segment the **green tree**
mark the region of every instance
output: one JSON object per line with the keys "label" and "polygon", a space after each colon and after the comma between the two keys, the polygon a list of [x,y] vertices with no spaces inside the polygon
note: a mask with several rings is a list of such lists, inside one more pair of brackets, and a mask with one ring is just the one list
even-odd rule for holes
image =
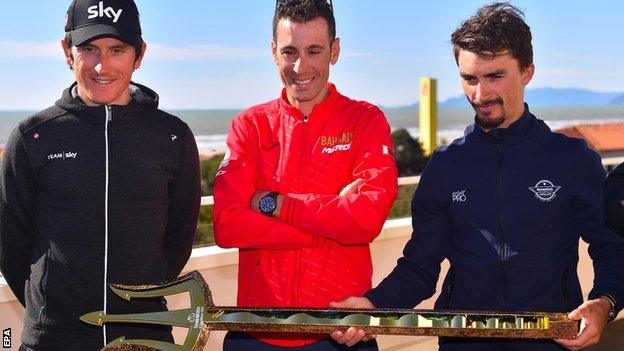
{"label": "green tree", "polygon": [[402,128],[394,131],[391,135],[394,143],[394,148],[395,158],[399,174],[400,177],[417,175],[421,173],[428,160],[418,140],[413,138],[406,129]]}
{"label": "green tree", "polygon": [[[213,219],[213,213],[212,215],[213,206],[202,206],[200,209],[198,224],[194,241],[194,246],[199,246],[214,245]],[[202,196],[208,196],[213,194],[215,176],[220,164],[224,157],[224,154],[216,154],[209,158],[201,160],[200,164],[201,178],[201,188]]]}
{"label": "green tree", "polygon": [[214,179],[219,166],[222,161],[224,157],[224,153],[218,153],[207,159],[202,160],[200,163],[201,179],[201,184],[202,196],[208,196],[213,194],[214,184]]}

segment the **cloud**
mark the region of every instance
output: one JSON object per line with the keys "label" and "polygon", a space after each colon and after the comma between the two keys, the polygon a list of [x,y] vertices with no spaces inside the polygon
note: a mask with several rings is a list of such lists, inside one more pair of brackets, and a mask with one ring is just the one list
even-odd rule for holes
{"label": "cloud", "polygon": [[197,45],[176,46],[157,43],[147,45],[148,47],[150,60],[185,61],[196,61],[200,60],[219,61],[237,61],[244,60],[267,59],[271,52],[266,48],[258,48],[246,46],[227,46],[207,44]]}
{"label": "cloud", "polygon": [[554,67],[542,66],[544,67],[538,67],[536,71],[540,75],[544,77],[560,78],[577,77],[583,76],[589,73],[582,70],[574,68]]}
{"label": "cloud", "polygon": [[[229,61],[252,60],[259,58],[266,59],[270,54],[269,50],[265,48],[258,48],[246,46],[225,46],[208,44],[204,45],[190,45],[176,46],[158,43],[148,44],[149,56],[149,60],[184,61],[197,61],[201,60],[216,61]],[[9,59],[62,59],[63,57],[60,41],[46,41],[42,42],[28,41],[0,41],[0,58]]]}
{"label": "cloud", "polygon": [[[181,61],[209,60],[216,61],[234,61],[263,59],[270,59],[270,50],[267,48],[261,48],[246,46],[227,46],[207,44],[195,45],[175,46],[164,44],[157,43],[149,45],[150,59],[162,60]],[[367,52],[361,52],[354,51],[341,53],[341,58],[360,59],[375,59],[375,54]]]}
{"label": "cloud", "polygon": [[366,52],[359,52],[355,51],[349,52],[348,51],[340,54],[341,57],[346,58],[371,58],[375,57],[375,54],[374,53]]}
{"label": "cloud", "polygon": [[19,41],[0,41],[0,58],[11,59],[63,59],[62,49],[59,41],[47,41],[43,42],[27,41],[17,42]]}
{"label": "cloud", "polygon": [[[268,48],[260,48],[248,46],[231,46],[207,44],[172,45],[160,43],[148,43],[148,54],[149,60],[172,61],[246,61],[260,59],[265,60],[270,58],[270,52]],[[11,59],[62,59],[63,56],[59,41],[46,41],[42,42],[28,41],[0,41],[0,58]],[[367,59],[373,63],[379,60],[374,53],[352,51],[354,52],[342,52],[341,57],[349,59]]]}

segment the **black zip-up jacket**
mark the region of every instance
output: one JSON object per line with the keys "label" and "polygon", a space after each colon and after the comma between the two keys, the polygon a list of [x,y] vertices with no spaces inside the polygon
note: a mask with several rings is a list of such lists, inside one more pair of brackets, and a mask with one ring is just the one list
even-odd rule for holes
{"label": "black zip-up jacket", "polygon": [[[570,312],[582,303],[583,298],[577,274],[579,238],[589,243],[589,253],[593,261],[595,278],[590,300],[606,294],[616,298],[616,313],[624,301],[624,238],[613,233],[605,226],[602,195],[605,173],[599,156],[582,141],[551,132],[547,125],[530,113],[527,105],[524,115],[507,128],[485,132],[475,124],[466,129],[465,136],[436,151],[424,170],[412,202],[413,234],[393,272],[374,289],[365,294],[377,308],[392,307],[412,308],[435,292],[442,260],[447,258],[451,264],[435,309],[510,311]],[[520,340],[440,338],[440,350],[482,351],[525,350],[551,351],[565,349],[551,340]]]}
{"label": "black zip-up jacket", "polygon": [[[104,345],[104,329],[86,325],[77,318],[85,313],[104,309],[104,289],[108,313],[132,313],[167,309],[162,299],[124,301],[105,288],[105,271],[107,283],[139,284],[158,283],[177,277],[189,257],[196,227],[200,200],[198,153],[194,138],[188,126],[178,118],[157,109],[158,96],[148,88],[132,83],[131,88],[133,98],[128,105],[88,107],[75,95],[75,82],[53,106],[24,120],[11,134],[3,156],[0,178],[0,268],[13,292],[26,309],[22,342],[35,350],[100,350]],[[124,326],[106,326],[107,343],[119,337],[171,340],[170,328]]]}
{"label": "black zip-up jacket", "polygon": [[604,188],[605,206],[605,220],[610,229],[619,234],[624,236],[624,163],[622,163],[608,175]]}

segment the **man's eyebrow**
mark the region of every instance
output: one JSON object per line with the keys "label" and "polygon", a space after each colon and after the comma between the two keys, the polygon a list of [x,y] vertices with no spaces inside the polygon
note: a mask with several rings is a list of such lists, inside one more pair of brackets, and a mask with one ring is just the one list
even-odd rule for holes
{"label": "man's eyebrow", "polygon": [[311,50],[321,50],[325,49],[325,47],[321,45],[315,44],[311,45],[306,49]]}
{"label": "man's eyebrow", "polygon": [[460,71],[460,76],[465,79],[467,79],[474,78],[476,76],[467,73],[461,72]]}
{"label": "man's eyebrow", "polygon": [[297,51],[297,50],[294,46],[290,45],[286,46],[285,46],[280,49],[280,51],[291,50]]}
{"label": "man's eyebrow", "polygon": [[493,71],[486,74],[485,76],[488,77],[498,76],[506,74],[508,72],[504,69],[499,69],[494,71]]}
{"label": "man's eyebrow", "polygon": [[[499,69],[486,73],[484,76],[489,78],[506,74],[508,72],[504,69]],[[465,79],[475,78],[475,75],[470,74],[462,72],[460,72],[460,76]]]}
{"label": "man's eyebrow", "polygon": [[117,45],[112,46],[112,48],[117,49],[123,49],[132,47],[132,45],[126,43],[122,43]]}

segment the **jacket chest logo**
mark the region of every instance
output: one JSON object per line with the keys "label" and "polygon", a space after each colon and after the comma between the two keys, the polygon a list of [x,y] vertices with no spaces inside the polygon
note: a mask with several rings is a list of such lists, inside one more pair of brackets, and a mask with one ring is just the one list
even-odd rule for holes
{"label": "jacket chest logo", "polygon": [[557,191],[562,187],[554,185],[551,181],[547,180],[539,180],[533,187],[529,187],[529,190],[533,192],[536,198],[541,201],[549,202],[555,198]]}
{"label": "jacket chest logo", "polygon": [[350,150],[353,139],[353,132],[344,132],[337,136],[319,136],[319,142],[322,147],[321,154],[331,154],[338,151],[346,151]]}
{"label": "jacket chest logo", "polygon": [[459,202],[465,202],[467,201],[466,190],[460,190],[452,193],[452,202],[456,203]]}
{"label": "jacket chest logo", "polygon": [[63,160],[72,159],[76,159],[77,157],[77,152],[69,152],[61,151],[61,152],[50,154],[47,157],[48,160],[59,159]]}

